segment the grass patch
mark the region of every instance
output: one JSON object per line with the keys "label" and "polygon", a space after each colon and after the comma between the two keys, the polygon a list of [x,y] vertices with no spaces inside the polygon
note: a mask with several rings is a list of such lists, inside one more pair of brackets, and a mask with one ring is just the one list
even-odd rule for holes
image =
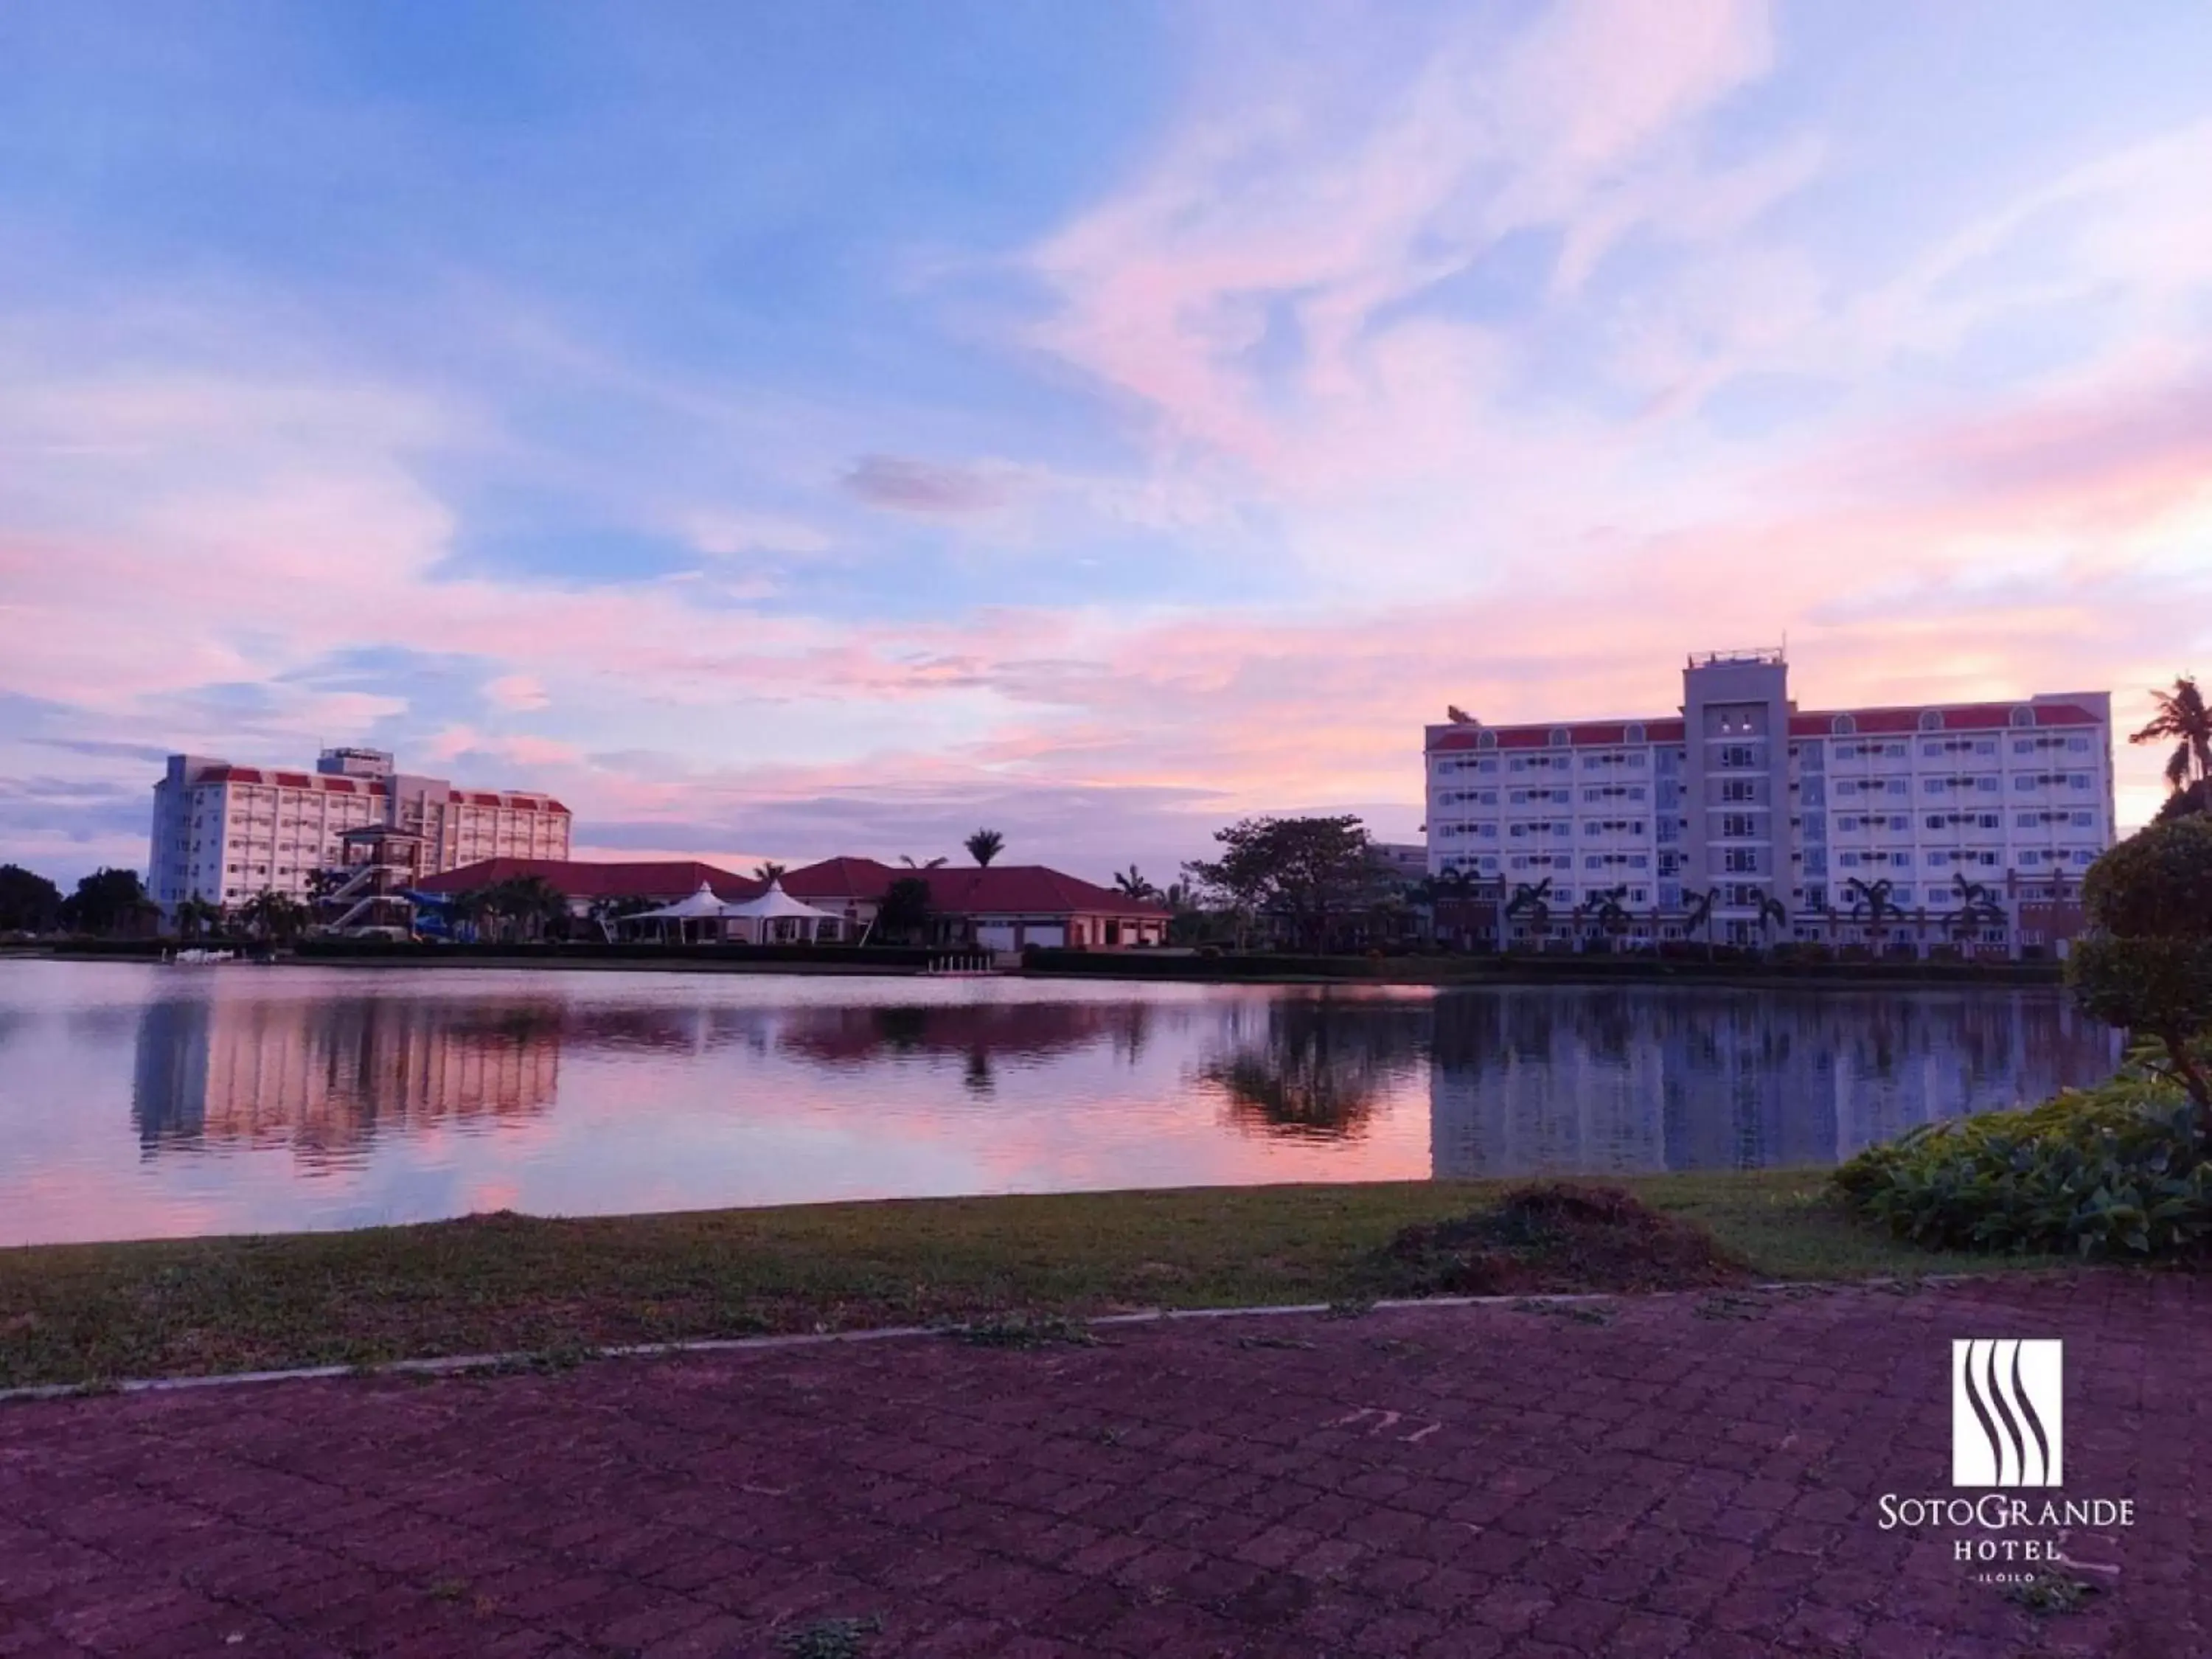
{"label": "grass patch", "polygon": [[1743,1284],[1752,1277],[1747,1266],[1719,1246],[1705,1229],[1653,1209],[1622,1188],[1553,1182],[1515,1188],[1494,1206],[1447,1220],[1403,1228],[1368,1264],[1379,1293],[1394,1296],[1644,1291]]}
{"label": "grass patch", "polygon": [[2100,1593],[2098,1585],[2052,1571],[2045,1571],[2006,1589],[2007,1597],[2038,1615],[2065,1614],[2081,1610],[2090,1598]]}
{"label": "grass patch", "polygon": [[970,1346],[1030,1349],[1055,1345],[1097,1346],[1100,1340],[1086,1322],[1061,1315],[1042,1315],[1023,1312],[951,1327],[950,1334]]}
{"label": "grass patch", "polygon": [[865,1650],[870,1638],[881,1630],[884,1621],[879,1614],[863,1619],[835,1619],[818,1621],[778,1637],[778,1650],[792,1659],[857,1659]]}
{"label": "grass patch", "polygon": [[[538,1357],[535,1367],[615,1345],[691,1338],[1087,1315],[1162,1307],[1331,1303],[1352,1314],[1375,1296],[1370,1262],[1401,1231],[1496,1204],[1504,1182],[1409,1182],[1268,1187],[846,1204],[623,1218],[542,1220],[505,1214],[423,1225],[321,1234],[0,1249],[0,1387],[313,1364],[370,1364],[410,1357],[511,1352]],[[2024,1261],[1922,1249],[1850,1220],[1818,1170],[1643,1177],[1620,1183],[1655,1211],[1698,1227],[1759,1279],[1836,1279],[2021,1267]]]}

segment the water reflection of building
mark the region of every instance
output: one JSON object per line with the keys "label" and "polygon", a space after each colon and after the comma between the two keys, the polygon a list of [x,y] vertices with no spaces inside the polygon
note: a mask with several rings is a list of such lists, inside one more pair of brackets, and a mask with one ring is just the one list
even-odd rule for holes
{"label": "water reflection of building", "polygon": [[562,1033],[557,1007],[531,1005],[489,1006],[434,998],[364,998],[343,1001],[216,1000],[156,1000],[143,1011],[138,1027],[133,1095],[133,1117],[145,1148],[211,1143],[287,1144],[313,1156],[365,1146],[380,1130],[535,1115],[552,1105],[557,1089]]}
{"label": "water reflection of building", "polygon": [[2077,1013],[2063,998],[2048,993],[1864,994],[1535,988],[1449,994],[1437,998],[1431,1084],[1432,1169],[1437,1178],[1556,1171],[1613,1173],[1832,1164],[1873,1143],[1946,1115],[2032,1102],[2108,1073],[2118,1056],[2116,1034]]}

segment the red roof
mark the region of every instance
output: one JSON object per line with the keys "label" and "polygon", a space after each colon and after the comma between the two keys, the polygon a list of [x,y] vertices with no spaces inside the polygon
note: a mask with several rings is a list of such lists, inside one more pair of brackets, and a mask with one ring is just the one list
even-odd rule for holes
{"label": "red roof", "polygon": [[1932,706],[1799,713],[1790,718],[1790,733],[1796,736],[1831,735],[1835,720],[1848,714],[1860,733],[1885,734],[1919,731],[1922,715],[1934,707],[1942,716],[1942,731],[1976,731],[2010,727],[2014,709],[2024,707],[2031,709],[2037,727],[2097,725],[2100,718],[2092,712],[2072,703],[1995,703],[1946,707]]}
{"label": "red roof", "polygon": [[923,870],[890,866],[870,859],[840,857],[787,872],[781,879],[785,891],[810,903],[836,899],[879,901],[894,880],[915,876],[928,884],[932,909],[944,915],[1103,915],[1164,917],[1170,912],[1156,902],[1132,899],[1117,891],[1042,866],[944,866]]}
{"label": "red roof", "polygon": [[570,899],[588,900],[640,898],[670,901],[690,896],[703,884],[725,901],[739,901],[759,896],[766,888],[760,881],[693,860],[611,862],[532,858],[501,857],[481,860],[423,879],[420,890],[434,893],[456,893],[520,877],[540,877]]}
{"label": "red roof", "polygon": [[[1858,734],[1881,735],[1918,732],[1922,715],[1934,707],[1942,715],[1942,731],[1978,731],[2009,727],[2015,708],[2030,708],[2037,727],[2097,725],[2099,715],[2074,703],[2041,702],[1893,708],[1792,713],[1788,724],[1791,737],[1828,736],[1838,717],[1849,714]],[[1431,753],[1477,748],[1479,732],[1490,732],[1499,750],[1551,747],[1551,733],[1561,728],[1553,724],[1483,727],[1455,724],[1428,727],[1427,751]],[[1616,746],[1628,742],[1626,722],[1570,724],[1565,727],[1571,746]],[[1648,743],[1680,743],[1685,737],[1686,721],[1674,718],[1642,721]]]}
{"label": "red roof", "polygon": [[[889,866],[870,859],[839,857],[787,872],[781,884],[791,896],[817,904],[842,900],[879,902],[893,881],[911,875],[929,884],[932,908],[941,915],[1105,915],[1164,918],[1166,908],[1042,866],[949,867],[920,870]],[[433,894],[459,892],[520,877],[539,876],[571,899],[680,898],[696,892],[702,882],[725,900],[741,900],[762,894],[766,884],[702,862],[672,860],[623,862],[505,857],[482,860],[424,879],[419,887]]]}
{"label": "red roof", "polygon": [[897,870],[871,859],[840,856],[785,872],[781,880],[784,890],[792,896],[811,902],[830,899],[873,901],[882,898],[890,883],[901,874],[919,872]]}

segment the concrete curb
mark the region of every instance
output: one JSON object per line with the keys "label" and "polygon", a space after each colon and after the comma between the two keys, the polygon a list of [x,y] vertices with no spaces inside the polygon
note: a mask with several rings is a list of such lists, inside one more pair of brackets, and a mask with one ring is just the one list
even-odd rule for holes
{"label": "concrete curb", "polygon": [[[533,1367],[545,1361],[542,1353],[514,1352],[273,1370],[121,1380],[112,1382],[33,1385],[0,1389],[0,1404],[118,1395],[155,1394],[219,1388],[386,1376],[429,1376]],[[1770,1281],[1731,1291],[1723,1287],[1669,1291],[1569,1293],[1389,1298],[1358,1305],[1357,1311],[1391,1311],[1667,1300],[1730,1294],[1822,1293],[1909,1285],[1917,1287],[2003,1279],[2010,1276],[1967,1273],[1835,1281]],[[955,1335],[969,1327],[955,1325],[877,1328],[855,1331],[783,1334],[729,1339],[696,1339],[579,1350],[578,1359],[648,1358],[779,1350]],[[1324,1303],[1154,1310],[1095,1316],[1079,1322],[1088,1328],[1110,1328],[1191,1321],[1324,1316],[1340,1310],[1340,1305]]]}

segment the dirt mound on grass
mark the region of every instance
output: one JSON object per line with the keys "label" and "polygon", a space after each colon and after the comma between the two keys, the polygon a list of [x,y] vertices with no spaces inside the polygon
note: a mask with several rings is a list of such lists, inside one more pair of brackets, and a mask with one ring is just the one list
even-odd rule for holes
{"label": "dirt mound on grass", "polygon": [[1454,1219],[1407,1227],[1377,1254],[1373,1264],[1378,1294],[1396,1296],[1528,1294],[1671,1290],[1741,1285],[1749,1280],[1748,1267],[1721,1249],[1702,1228],[1650,1209],[1623,1188],[1547,1182],[1513,1189],[1492,1208]]}

